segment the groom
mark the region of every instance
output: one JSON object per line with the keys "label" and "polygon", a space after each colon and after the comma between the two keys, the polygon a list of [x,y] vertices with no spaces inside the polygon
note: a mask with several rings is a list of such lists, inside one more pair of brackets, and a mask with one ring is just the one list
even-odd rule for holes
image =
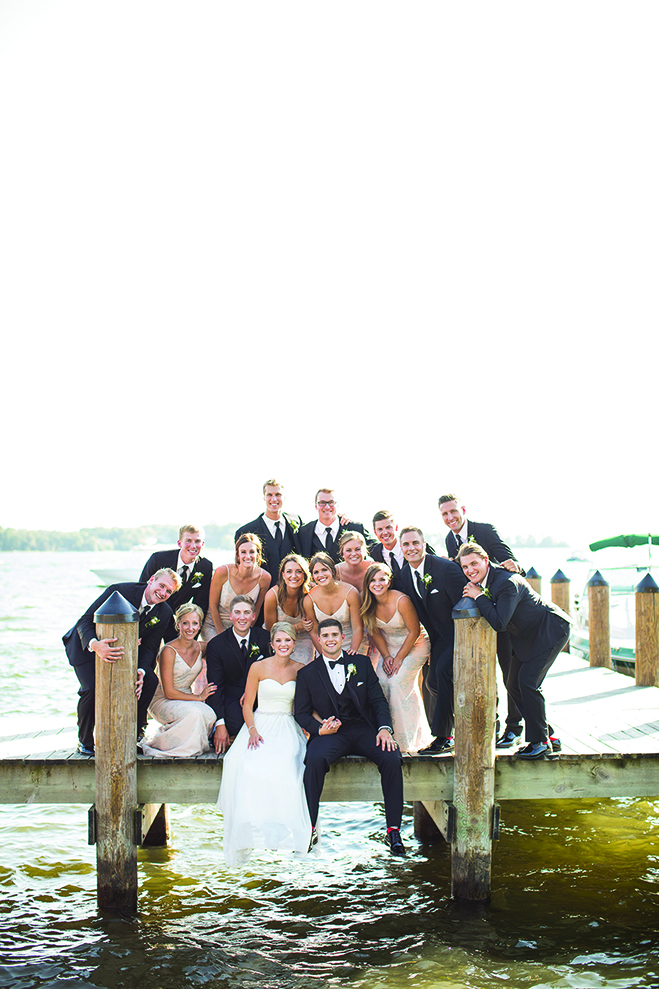
{"label": "groom", "polygon": [[[346,755],[360,755],[375,763],[379,769],[385,806],[388,845],[394,855],[406,855],[400,834],[403,801],[402,760],[390,726],[391,718],[389,708],[370,661],[366,656],[343,654],[343,632],[341,624],[332,617],[319,622],[318,633],[322,654],[298,672],[295,703],[295,718],[302,728],[310,734],[305,762],[304,783],[312,826],[312,845],[317,843],[316,823],[325,776],[333,762]],[[314,717],[314,711],[318,713],[322,721]]]}

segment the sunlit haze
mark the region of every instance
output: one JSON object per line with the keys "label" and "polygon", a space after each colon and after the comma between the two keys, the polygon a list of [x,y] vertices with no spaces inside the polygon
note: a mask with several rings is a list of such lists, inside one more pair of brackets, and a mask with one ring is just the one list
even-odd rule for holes
{"label": "sunlit haze", "polygon": [[440,531],[437,495],[458,489],[472,518],[495,522],[507,536],[530,533],[583,542],[627,531],[657,531],[654,394],[657,318],[659,9],[655,3],[413,3],[363,2],[199,3],[5,0],[0,7],[0,155],[4,458],[0,527],[76,529],[83,526],[250,520],[262,510],[262,481],[274,475],[286,484],[287,507],[311,520],[316,488],[333,485],[352,518],[369,523],[374,511],[389,506],[400,520]]}

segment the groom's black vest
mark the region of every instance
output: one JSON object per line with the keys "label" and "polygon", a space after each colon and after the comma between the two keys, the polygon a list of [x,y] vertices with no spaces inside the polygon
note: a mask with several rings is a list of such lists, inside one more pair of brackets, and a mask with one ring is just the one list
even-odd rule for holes
{"label": "groom's black vest", "polygon": [[337,713],[341,721],[350,720],[362,720],[362,717],[352,700],[350,696],[346,685],[342,693],[338,693],[332,683],[332,688],[336,701]]}

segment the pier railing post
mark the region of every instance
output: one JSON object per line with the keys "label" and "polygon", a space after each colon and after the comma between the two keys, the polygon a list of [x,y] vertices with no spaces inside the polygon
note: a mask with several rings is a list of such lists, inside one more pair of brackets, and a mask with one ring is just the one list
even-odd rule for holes
{"label": "pier railing post", "polygon": [[[551,592],[551,601],[568,614],[570,614],[570,580],[559,568],[550,580]],[[570,651],[569,639],[562,651],[566,652]]]}
{"label": "pier railing post", "polygon": [[95,757],[96,771],[97,901],[99,908],[132,914],[137,912],[137,849],[135,839],[135,813],[137,806],[136,744],[137,724],[137,708],[134,688],[137,672],[139,613],[122,595],[115,591],[94,615],[97,639],[116,638],[116,645],[124,648],[123,658],[111,664],[96,657],[96,728]]}
{"label": "pier railing post", "polygon": [[496,633],[480,614],[472,599],[464,598],[453,610],[455,633],[454,669],[455,744],[454,785],[454,803],[456,814],[455,835],[452,848],[452,897],[481,902],[489,898],[491,883],[492,831],[493,824],[496,704]]}
{"label": "pier railing post", "polygon": [[525,578],[533,590],[539,595],[541,595],[542,578],[540,574],[536,571],[534,567],[530,567],[526,574]]}
{"label": "pier railing post", "polygon": [[597,570],[587,583],[588,593],[589,660],[589,666],[594,667],[612,668],[610,641],[610,589],[608,583]]}
{"label": "pier railing post", "polygon": [[659,686],[659,587],[649,572],[636,587],[635,595],[636,617],[635,644],[635,685],[650,686]]}

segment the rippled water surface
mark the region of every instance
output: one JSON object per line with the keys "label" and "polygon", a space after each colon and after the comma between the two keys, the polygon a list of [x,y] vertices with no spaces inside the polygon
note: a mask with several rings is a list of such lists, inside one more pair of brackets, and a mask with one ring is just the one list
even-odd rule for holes
{"label": "rippled water surface", "polygon": [[[446,844],[423,845],[413,838],[411,808],[403,826],[410,855],[404,861],[391,858],[382,845],[382,808],[367,804],[322,804],[323,846],[320,855],[298,862],[287,856],[261,854],[244,870],[226,870],[221,853],[222,820],[209,805],[171,807],[171,844],[165,849],[139,850],[140,915],[130,921],[98,917],[95,901],[95,849],[86,844],[86,806],[0,806],[0,987],[182,987],[303,987],[327,985],[488,989],[492,987],[659,987],[657,801],[503,802],[501,839],[495,846],[491,902],[485,907],[468,909],[450,903],[450,859]],[[28,713],[35,728],[40,715],[73,715],[77,682],[64,657],[60,637],[97,593],[90,566],[141,565],[143,554],[0,554],[0,653],[3,665],[3,715]]]}

